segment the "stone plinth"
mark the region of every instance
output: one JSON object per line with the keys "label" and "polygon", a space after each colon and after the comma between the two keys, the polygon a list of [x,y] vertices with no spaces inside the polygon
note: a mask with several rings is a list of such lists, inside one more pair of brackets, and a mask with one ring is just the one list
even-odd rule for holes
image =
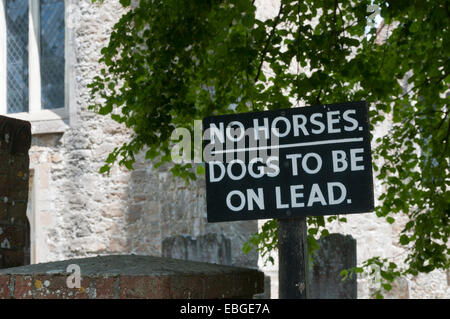
{"label": "stone plinth", "polygon": [[222,234],[210,233],[208,234],[196,237],[186,236],[179,236],[169,237],[163,240],[162,245],[162,255],[165,257],[188,260],[205,262],[226,265],[232,265],[231,248],[231,240]]}
{"label": "stone plinth", "polygon": [[339,272],[345,269],[349,269],[356,266],[357,258],[356,240],[352,236],[339,234],[336,233],[319,239],[319,244],[320,248],[313,256],[314,262],[309,274],[310,278],[310,299],[357,299],[357,279],[355,274],[343,282]]}
{"label": "stone plinth", "polygon": [[[255,294],[263,292],[264,288],[264,276],[262,272],[256,270],[198,262],[149,256],[122,255],[103,256],[32,265],[0,270],[0,298],[33,299],[132,299],[136,298],[165,299],[194,298],[198,299],[233,298],[251,298]],[[68,288],[67,279],[73,274],[67,272],[67,267],[74,264],[81,268],[81,288]]]}
{"label": "stone plinth", "polygon": [[31,143],[31,124],[27,122],[6,117],[0,115],[0,268],[5,268],[25,265],[29,263],[30,234],[30,228],[26,214],[28,198],[29,166],[29,157],[28,153]]}

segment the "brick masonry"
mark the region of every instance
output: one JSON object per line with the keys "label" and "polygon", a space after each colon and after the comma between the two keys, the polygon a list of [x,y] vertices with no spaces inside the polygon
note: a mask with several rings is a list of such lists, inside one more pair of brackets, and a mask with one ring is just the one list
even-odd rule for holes
{"label": "brick masonry", "polygon": [[29,158],[28,153],[31,143],[31,124],[27,122],[0,116],[0,268],[6,268],[28,264],[29,263],[30,235],[29,223],[26,215],[28,196],[29,168]]}
{"label": "brick masonry", "polygon": [[[263,291],[264,281],[264,274],[257,270],[204,263],[149,256],[123,255],[119,256],[107,256],[78,259],[0,270],[0,299],[187,299],[248,298]],[[81,269],[81,286],[77,288],[68,288],[67,280],[70,273],[64,272],[70,264],[78,264]]]}

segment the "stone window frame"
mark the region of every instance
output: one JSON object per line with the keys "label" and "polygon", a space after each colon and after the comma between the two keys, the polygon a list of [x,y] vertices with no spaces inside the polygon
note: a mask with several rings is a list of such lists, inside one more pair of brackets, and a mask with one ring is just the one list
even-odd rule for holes
{"label": "stone window frame", "polygon": [[29,223],[30,229],[30,248],[29,246],[30,252],[30,264],[34,264],[37,262],[36,249],[36,227],[35,229],[36,223],[35,194],[36,190],[35,181],[35,169],[33,166],[29,171],[29,176],[28,197],[27,212],[26,212]]}
{"label": "stone window frame", "polygon": [[65,78],[64,91],[65,99],[64,106],[60,108],[51,110],[41,109],[41,86],[39,49],[40,35],[40,26],[39,22],[40,12],[40,1],[33,0],[29,0],[29,70],[29,112],[7,114],[7,77],[7,57],[6,34],[5,5],[4,0],[0,0],[0,38],[6,41],[0,41],[0,115],[6,116],[28,121],[32,124],[32,134],[64,133],[68,129],[72,119],[74,118],[74,99],[70,97],[75,96],[75,79],[70,65],[74,65],[75,60],[74,49],[74,33],[73,26],[68,24],[69,14],[73,14],[66,9],[76,0],[65,0],[65,21],[66,25],[65,32]]}
{"label": "stone window frame", "polygon": [[26,215],[28,219],[30,232],[29,240],[30,238],[29,246],[30,264],[35,264],[48,261],[48,256],[49,254],[47,238],[48,225],[42,223],[42,214],[48,213],[52,208],[51,204],[52,200],[51,191],[48,185],[49,167],[48,163],[41,163],[33,162],[30,157],[30,162],[28,192],[28,199]]}
{"label": "stone window frame", "polygon": [[28,199],[26,215],[29,223],[29,228],[30,232],[29,237],[29,258],[30,264],[35,264],[47,261],[48,249],[45,226],[40,223],[40,217],[43,210],[47,209],[47,212],[51,196],[49,196],[48,179],[48,165],[40,163],[35,163],[31,161],[30,162],[28,192]]}

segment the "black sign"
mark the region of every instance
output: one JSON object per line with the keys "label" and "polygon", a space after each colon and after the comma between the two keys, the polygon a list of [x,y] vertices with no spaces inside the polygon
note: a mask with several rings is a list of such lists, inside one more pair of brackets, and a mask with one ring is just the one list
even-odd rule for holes
{"label": "black sign", "polygon": [[293,217],[297,216],[359,213],[373,211],[374,203],[371,151],[368,114],[368,108],[365,102],[346,103],[315,106],[269,111],[208,117],[203,120],[204,137],[205,141],[204,156],[206,168],[206,181],[208,222],[213,222]]}

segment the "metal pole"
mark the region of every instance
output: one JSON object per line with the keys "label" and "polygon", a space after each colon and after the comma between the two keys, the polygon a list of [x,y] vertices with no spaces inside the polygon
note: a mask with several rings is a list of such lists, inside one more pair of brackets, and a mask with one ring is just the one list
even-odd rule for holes
{"label": "metal pole", "polygon": [[307,299],[309,290],[308,266],[307,243],[307,230],[306,217],[292,218],[278,219],[278,242],[279,264],[279,299]]}

